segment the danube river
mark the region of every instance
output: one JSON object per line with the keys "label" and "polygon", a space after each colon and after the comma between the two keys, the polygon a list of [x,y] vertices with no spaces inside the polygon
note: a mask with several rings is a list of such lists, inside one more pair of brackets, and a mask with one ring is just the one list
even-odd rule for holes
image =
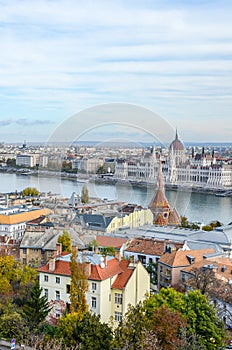
{"label": "danube river", "polygon": [[[167,190],[166,195],[172,207],[176,207],[180,215],[184,215],[191,221],[207,223],[213,220],[218,220],[225,224],[232,222],[232,197],[220,197],[210,194],[205,194],[179,191]],[[0,173],[0,190],[2,193],[6,192],[19,191],[29,186],[38,188],[42,192],[46,192],[50,191],[53,193],[59,194],[64,197],[70,197],[73,192],[75,192],[79,195],[84,184],[73,180],[63,179],[56,177],[28,176],[12,174]],[[91,197],[108,198],[106,199],[124,201],[131,203],[136,203],[141,205],[147,207],[155,191],[152,187],[143,188],[133,187],[129,184],[124,184],[116,183],[115,185],[102,183],[90,182],[86,183]]]}

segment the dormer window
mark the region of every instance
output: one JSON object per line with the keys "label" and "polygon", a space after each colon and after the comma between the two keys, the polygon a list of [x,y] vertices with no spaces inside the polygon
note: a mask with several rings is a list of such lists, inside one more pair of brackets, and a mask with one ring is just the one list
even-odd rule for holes
{"label": "dormer window", "polygon": [[195,257],[188,255],[186,255],[187,258],[190,264],[196,263],[195,262]]}

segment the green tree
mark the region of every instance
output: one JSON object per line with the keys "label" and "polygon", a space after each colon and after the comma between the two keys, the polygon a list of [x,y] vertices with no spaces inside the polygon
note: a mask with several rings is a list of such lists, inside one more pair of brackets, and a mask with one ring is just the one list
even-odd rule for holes
{"label": "green tree", "polygon": [[9,310],[2,315],[0,317],[0,337],[8,339],[9,338],[17,338],[17,341],[20,341],[26,337],[28,337],[29,329],[28,329],[22,316],[20,313],[12,309],[13,310]]}
{"label": "green tree", "polygon": [[39,285],[39,281],[36,281],[35,285],[31,288],[29,300],[26,303],[23,308],[23,315],[25,318],[27,322],[29,329],[31,330],[35,329],[44,321],[48,314],[51,309],[51,308],[46,297],[41,295],[42,293],[42,289]]}
{"label": "green tree", "polygon": [[83,186],[81,194],[81,202],[84,204],[89,203],[89,195],[88,188],[85,186]]}
{"label": "green tree", "polygon": [[92,240],[90,243],[89,241],[88,250],[90,250],[95,252],[96,250],[99,246],[98,241],[97,243],[96,239]]}
{"label": "green tree", "polygon": [[201,347],[203,349],[220,349],[223,345],[225,337],[225,331],[223,323],[218,318],[216,315],[216,311],[213,305],[209,301],[206,296],[201,294],[198,290],[191,291],[186,294],[178,292],[171,288],[163,289],[156,295],[152,295],[150,298],[146,299],[144,304],[146,313],[149,319],[151,318],[154,310],[164,305],[172,311],[178,311],[188,320],[187,329],[188,336],[193,335],[200,337]]}
{"label": "green tree", "polygon": [[150,275],[150,280],[152,284],[157,284],[157,263],[151,262],[150,261],[146,268],[148,272]]}
{"label": "green tree", "polygon": [[83,263],[82,265],[77,262],[77,252],[73,251],[71,258],[70,266],[71,272],[70,298],[71,306],[70,304],[70,309],[71,313],[75,312],[79,314],[81,319],[84,315],[87,312],[88,308],[86,297],[86,293],[88,289],[88,285],[87,276],[86,277],[83,271]]}
{"label": "green tree", "polygon": [[112,247],[103,247],[101,250],[101,255],[105,257],[108,256],[114,256],[115,254],[115,249]]}
{"label": "green tree", "polygon": [[8,158],[6,163],[7,165],[7,166],[11,167],[15,167],[16,165],[16,159],[14,158]]}
{"label": "green tree", "polygon": [[27,294],[28,290],[37,278],[37,271],[29,267],[24,265],[17,261],[11,256],[7,256],[3,257],[0,257],[0,300],[5,296],[7,296],[15,301],[20,298],[24,298]]}
{"label": "green tree", "polygon": [[72,250],[72,242],[70,234],[65,230],[63,230],[63,234],[58,237],[58,244],[59,242],[62,246],[62,251],[66,252],[70,252],[71,254]]}
{"label": "green tree", "polygon": [[39,192],[36,188],[29,187],[25,188],[22,192],[22,196],[24,197],[31,196],[33,197],[34,196],[38,196]]}
{"label": "green tree", "polygon": [[133,349],[140,350],[145,349],[144,345],[147,328],[147,319],[144,311],[144,307],[142,303],[140,303],[136,306],[130,306],[127,312],[118,326],[115,330],[114,335],[114,349]]}
{"label": "green tree", "polygon": [[91,349],[100,350],[105,349],[110,350],[112,345],[112,341],[113,337],[111,328],[105,323],[101,323],[99,315],[93,314],[87,312],[82,319],[77,325],[74,329],[75,329],[73,334],[74,338],[79,345],[82,350],[93,350]]}
{"label": "green tree", "polygon": [[186,295],[187,305],[187,309],[188,327],[191,332],[196,334],[201,337],[201,342],[203,349],[207,349],[211,350],[216,349],[220,349],[223,347],[226,335],[224,326],[222,322],[218,319],[214,305],[210,304],[208,298],[200,293],[200,291],[196,290],[195,291],[191,291]]}

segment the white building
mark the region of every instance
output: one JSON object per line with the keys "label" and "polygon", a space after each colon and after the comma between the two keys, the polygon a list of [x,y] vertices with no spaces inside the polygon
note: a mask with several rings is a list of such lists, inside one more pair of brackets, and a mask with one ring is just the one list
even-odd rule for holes
{"label": "white building", "polygon": [[25,154],[20,154],[16,156],[16,164],[17,166],[28,167],[32,167],[36,166],[37,159],[36,155],[32,154],[33,155]]}
{"label": "white building", "polygon": [[[186,155],[185,149],[182,143],[179,139],[177,132],[175,138],[169,148],[168,157],[162,156],[162,172],[166,184],[186,187],[207,188],[211,189],[232,190],[232,164],[228,164],[221,162],[217,162],[213,151],[211,155],[204,153],[204,147],[201,155],[198,154],[190,156]],[[115,179],[122,179],[151,182],[156,182],[159,165],[159,158],[158,160],[153,152],[148,153],[140,159],[118,159],[115,168]]]}
{"label": "white building", "polygon": [[[79,263],[88,281],[88,290],[86,293],[86,297],[89,309],[101,316],[101,322],[110,322],[112,317],[116,326],[128,309],[129,305],[135,305],[140,301],[144,300],[146,293],[149,292],[150,284],[150,277],[146,270],[140,262],[136,263],[132,263],[128,260],[118,260],[112,257],[109,257],[103,261],[101,255],[90,253],[84,255],[84,263]],[[57,318],[59,318],[65,309],[69,309],[70,301],[70,288],[71,282],[70,259],[70,255],[66,255],[52,260],[46,265],[38,269],[40,285],[43,289],[44,294],[53,308],[50,314]],[[81,259],[81,253],[78,253],[78,260]]]}

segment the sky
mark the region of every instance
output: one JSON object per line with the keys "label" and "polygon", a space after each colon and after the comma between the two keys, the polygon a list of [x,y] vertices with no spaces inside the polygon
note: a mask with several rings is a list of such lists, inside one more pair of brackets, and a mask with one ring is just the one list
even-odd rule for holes
{"label": "sky", "polygon": [[[142,124],[137,126],[131,112],[124,122],[136,127],[129,130],[122,121],[114,128],[111,123],[115,121],[112,115],[108,115],[108,127],[99,128],[99,119],[91,113],[91,132],[82,132],[83,110],[90,109],[95,106],[122,104],[135,105],[147,109],[160,116],[173,130],[173,138],[177,127],[181,139],[186,142],[232,142],[232,1],[227,1],[129,0],[92,0],[10,0],[0,2],[0,141],[9,142],[45,142],[64,127],[73,116],[79,114],[78,122],[73,127],[78,135],[80,126],[84,139],[94,138],[101,141],[103,133],[107,139],[120,137],[144,141],[148,139],[147,134],[137,130],[143,126],[148,133],[155,121],[150,116],[144,117]],[[64,141],[69,138],[64,130]]]}

